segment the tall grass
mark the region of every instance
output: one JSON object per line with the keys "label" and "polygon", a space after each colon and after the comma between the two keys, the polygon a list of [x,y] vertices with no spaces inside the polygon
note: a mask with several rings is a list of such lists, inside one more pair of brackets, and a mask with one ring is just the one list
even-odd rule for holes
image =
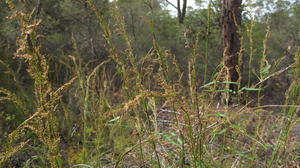
{"label": "tall grass", "polygon": [[[35,83],[35,111],[31,112],[20,98],[12,92],[5,89],[0,89],[0,101],[11,101],[24,112],[29,113],[29,117],[20,124],[6,139],[5,147],[0,156],[0,167],[14,166],[11,159],[21,157],[17,154],[34,146],[43,148],[40,152],[34,151],[42,161],[34,161],[34,157],[28,158],[25,163],[21,163],[23,167],[165,167],[276,167],[283,166],[288,167],[297,166],[299,157],[297,153],[299,142],[294,134],[300,121],[295,117],[299,110],[299,63],[300,57],[298,48],[295,58],[294,81],[287,92],[286,105],[271,105],[282,109],[282,113],[274,113],[268,109],[268,105],[259,105],[255,107],[250,107],[241,103],[234,106],[226,106],[217,99],[220,92],[229,92],[221,87],[231,82],[226,80],[225,69],[221,64],[219,70],[211,79],[205,76],[206,84],[199,86],[197,82],[200,75],[196,62],[201,54],[198,35],[191,49],[188,61],[188,82],[183,81],[185,75],[180,68],[175,56],[170,50],[164,48],[155,37],[154,14],[148,23],[153,35],[153,47],[146,55],[140,56],[136,55],[130,36],[127,31],[122,11],[116,2],[112,3],[107,17],[97,8],[96,1],[86,0],[89,7],[96,16],[106,42],[106,48],[110,57],[92,68],[86,67],[80,58],[80,49],[77,45],[79,39],[71,38],[74,52],[69,57],[70,65],[75,77],[57,89],[53,88],[49,79],[49,64],[46,55],[41,52],[42,47],[39,42],[40,35],[37,30],[42,21],[31,17],[31,11],[25,13],[17,9],[12,0],[8,1],[11,11],[15,13],[11,19],[19,19],[21,34],[18,42],[19,48],[16,53],[17,58],[24,59],[28,66],[28,70]],[[262,83],[267,77],[264,70],[268,67],[267,54],[267,40],[269,36],[270,29],[268,29],[264,44],[264,50],[260,66]],[[245,87],[241,87],[239,82],[239,92],[258,90],[250,87],[250,83]],[[61,100],[64,91],[69,99],[69,104]],[[204,54],[208,59],[208,45]],[[250,49],[253,56],[253,47],[250,40]],[[126,47],[122,48],[117,44],[121,42]],[[67,129],[68,133],[64,133],[62,129]],[[251,36],[252,27],[248,30]]]}
{"label": "tall grass", "polygon": [[[10,8],[14,13],[11,17],[19,20],[20,23],[21,35],[17,42],[19,47],[15,54],[19,58],[24,59],[28,66],[28,72],[35,81],[35,95],[36,111],[27,119],[22,123],[12,132],[8,135],[6,149],[1,158],[0,166],[3,166],[13,154],[21,150],[24,146],[30,142],[30,139],[24,141],[24,137],[28,136],[28,132],[32,132],[37,138],[46,148],[45,156],[52,167],[61,167],[62,161],[59,147],[60,139],[58,131],[58,125],[56,117],[57,107],[57,103],[61,96],[61,93],[73,82],[75,78],[70,81],[56,90],[52,90],[51,84],[48,79],[49,66],[48,65],[46,56],[41,53],[38,41],[40,38],[36,31],[37,28],[41,22],[40,20],[33,19],[31,13],[20,12],[12,1],[7,1]],[[19,100],[9,92],[3,89],[0,91],[7,95],[6,97],[16,103],[21,107],[24,112],[26,112],[25,108]]]}

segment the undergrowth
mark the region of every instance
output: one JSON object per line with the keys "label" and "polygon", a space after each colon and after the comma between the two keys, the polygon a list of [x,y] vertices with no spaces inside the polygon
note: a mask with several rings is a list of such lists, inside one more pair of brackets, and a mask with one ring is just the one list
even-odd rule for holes
{"label": "undergrowth", "polygon": [[[49,62],[46,55],[42,53],[42,47],[38,41],[44,37],[37,32],[42,21],[31,16],[35,12],[17,8],[13,1],[6,0],[12,12],[10,19],[17,19],[20,24],[20,36],[17,42],[19,47],[15,54],[18,59],[23,59],[28,65],[28,72],[34,81],[34,111],[17,95],[6,89],[0,87],[0,101],[12,101],[27,118],[15,129],[11,131],[1,144],[0,167],[160,167],[299,167],[300,151],[299,118],[300,98],[300,60],[299,47],[295,57],[295,63],[289,67],[294,71],[293,76],[294,80],[286,94],[286,101],[284,105],[260,105],[264,82],[286,70],[270,73],[267,58],[267,52],[262,53],[259,78],[259,83],[251,85],[249,74],[246,87],[240,87],[239,93],[244,96],[239,99],[246,99],[234,105],[228,106],[219,101],[220,92],[231,92],[221,87],[231,82],[225,80],[223,65],[219,65],[219,71],[209,79],[206,66],[205,71],[206,84],[199,86],[196,80],[202,75],[199,71],[196,62],[200,56],[199,49],[199,39],[195,40],[188,57],[188,78],[184,78],[184,73],[180,68],[174,54],[169,50],[162,47],[155,37],[155,30],[153,20],[147,22],[153,33],[153,48],[143,57],[136,55],[121,12],[116,3],[111,7],[109,13],[111,20],[107,19],[96,6],[93,0],[86,0],[89,7],[96,15],[106,41],[106,49],[109,53],[109,58],[91,69],[83,65],[77,43],[79,39],[72,38],[74,55],[69,55],[69,59],[64,63],[71,67],[74,77],[56,90],[49,79]],[[248,96],[251,91],[259,94],[257,100]],[[268,29],[263,46],[267,51],[267,40],[270,33]],[[126,47],[121,49],[116,43],[116,39],[123,42]],[[206,42],[205,58],[208,62],[208,42]],[[248,35],[252,38],[252,26],[248,25]],[[253,55],[253,40],[250,40],[251,58]],[[280,113],[274,113],[270,108],[280,108]],[[209,25],[211,12],[208,11]],[[249,63],[251,68],[252,58]]]}

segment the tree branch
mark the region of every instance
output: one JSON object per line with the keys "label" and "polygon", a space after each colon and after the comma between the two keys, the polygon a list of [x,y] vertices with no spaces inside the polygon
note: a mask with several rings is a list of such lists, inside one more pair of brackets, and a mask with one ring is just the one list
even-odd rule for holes
{"label": "tree branch", "polygon": [[174,4],[167,0],[165,0],[165,1],[176,9],[178,9],[178,7],[174,5]]}

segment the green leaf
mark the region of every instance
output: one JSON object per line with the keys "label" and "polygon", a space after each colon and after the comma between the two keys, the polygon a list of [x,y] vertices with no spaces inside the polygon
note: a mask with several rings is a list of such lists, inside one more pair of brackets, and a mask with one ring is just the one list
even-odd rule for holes
{"label": "green leaf", "polygon": [[226,128],[217,133],[219,135],[224,133],[228,130]]}
{"label": "green leaf", "polygon": [[223,113],[218,112],[216,115],[223,118],[227,118],[227,116]]}
{"label": "green leaf", "polygon": [[254,158],[247,154],[243,153],[239,151],[235,151],[237,155],[238,155],[243,158],[246,159],[253,161],[256,160]]}
{"label": "green leaf", "polygon": [[295,155],[294,160],[300,159],[300,156],[296,156]]}
{"label": "green leaf", "polygon": [[263,145],[265,149],[272,148],[274,146],[272,144],[268,143],[267,143]]}
{"label": "green leaf", "polygon": [[234,84],[238,85],[238,82],[227,81],[224,81],[220,83],[227,84]]}
{"label": "green leaf", "polygon": [[85,164],[79,164],[71,166],[74,167],[79,167],[84,168],[82,167],[87,168],[94,168],[92,166]]}
{"label": "green leaf", "polygon": [[183,140],[179,137],[177,140],[180,145],[183,145]]}
{"label": "green leaf", "polygon": [[231,92],[233,91],[229,89],[226,89],[222,90],[205,90],[203,91],[210,92],[224,92],[229,93],[227,92]]}
{"label": "green leaf", "polygon": [[295,106],[291,106],[289,109],[287,116],[288,118],[292,118],[294,115],[296,111],[296,107]]}
{"label": "green leaf", "polygon": [[216,84],[215,80],[214,82],[210,82],[200,87],[201,88],[203,88],[209,86],[213,84]]}
{"label": "green leaf", "polygon": [[238,125],[234,124],[230,126],[235,129],[239,129],[242,128]]}
{"label": "green leaf", "polygon": [[109,121],[109,122],[113,122],[119,120],[120,118],[120,116],[118,116],[116,117]]}
{"label": "green leaf", "polygon": [[163,135],[163,139],[164,138],[169,142],[176,146],[180,146],[179,147],[181,146],[170,137],[166,135]]}
{"label": "green leaf", "polygon": [[238,85],[238,82],[226,81],[219,82],[217,81],[212,81],[214,82],[210,82],[200,87],[200,88],[204,88],[211,85],[220,83],[223,84],[233,84]]}
{"label": "green leaf", "polygon": [[243,90],[250,91],[260,91],[263,89],[259,88],[252,88],[245,87],[241,88],[238,92],[245,91]]}
{"label": "green leaf", "polygon": [[271,67],[271,66],[272,65],[268,64],[259,72],[262,74],[268,74]]}

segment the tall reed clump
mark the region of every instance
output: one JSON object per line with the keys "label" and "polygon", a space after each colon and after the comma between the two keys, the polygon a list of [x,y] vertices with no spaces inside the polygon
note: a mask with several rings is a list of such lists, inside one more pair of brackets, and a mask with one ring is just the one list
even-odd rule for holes
{"label": "tall reed clump", "polygon": [[[299,127],[299,119],[297,119],[297,115],[299,115],[299,111],[300,97],[300,84],[299,86],[300,80],[300,47],[298,46],[295,54],[295,58],[293,75],[294,79],[286,93],[286,101],[285,105],[288,107],[284,109],[283,108],[282,113],[284,113],[285,118],[282,121],[282,127],[283,127],[277,139],[276,145],[271,158],[268,162],[268,166],[271,167],[275,165],[279,164],[282,159],[281,157],[287,153],[289,149],[288,148],[289,144],[291,144],[291,140],[293,135],[293,129]],[[298,131],[297,128],[296,131]]]}
{"label": "tall reed clump", "polygon": [[[295,56],[295,60],[294,64],[295,70],[294,68],[293,76],[295,79],[290,86],[286,96],[287,96],[287,103],[290,104],[299,105],[300,101],[300,85],[299,87],[300,79],[300,46],[298,46]],[[300,37],[300,34],[299,35]]]}
{"label": "tall reed clump", "polygon": [[[267,46],[270,35],[270,26],[268,22],[267,29],[264,40],[263,41],[263,52],[260,61],[260,67],[259,76],[259,80],[262,81],[266,78],[269,73],[271,65],[269,63],[267,59],[268,51],[268,46]],[[261,94],[261,90],[263,86],[261,83],[259,86],[258,97],[257,96],[258,102],[258,106],[261,105],[261,98],[262,100]]]}
{"label": "tall reed clump", "polygon": [[[102,30],[106,43],[106,48],[109,53],[109,59],[101,63],[93,69],[90,73],[82,74],[79,68],[77,73],[80,77],[80,87],[83,92],[83,132],[83,141],[82,152],[79,159],[75,159],[75,163],[90,163],[90,161],[95,159],[95,165],[100,166],[106,161],[97,159],[101,156],[105,157],[108,149],[112,155],[110,158],[105,158],[110,162],[116,162],[116,166],[122,161],[127,152],[123,147],[127,147],[131,150],[139,149],[141,161],[143,158],[143,149],[142,144],[146,142],[143,137],[146,132],[143,125],[141,117],[146,116],[148,97],[155,95],[160,97],[163,96],[158,93],[148,91],[149,77],[148,71],[152,69],[151,57],[154,55],[152,50],[141,60],[137,60],[136,55],[134,54],[131,42],[126,30],[124,19],[120,12],[120,9],[115,6],[109,9],[109,16],[113,18],[113,21],[107,19],[92,0],[85,1],[95,13]],[[119,48],[115,41],[116,35],[120,42],[124,43],[126,47],[124,50]],[[116,72],[107,71],[106,66],[108,64],[113,65]],[[120,79],[121,85],[116,87],[116,76]],[[129,131],[136,131],[137,135],[130,135]],[[111,93],[112,88],[118,90],[118,93]],[[146,65],[145,70],[140,67],[144,64]],[[137,144],[131,143],[136,140],[140,143]],[[100,149],[102,154],[98,154]]]}
{"label": "tall reed clump", "polygon": [[[251,82],[251,77],[252,67],[254,51],[253,27],[255,26],[255,22],[253,14],[251,11],[252,9],[253,11],[253,4],[252,0],[249,0],[248,3],[249,3],[248,5],[249,11],[250,23],[246,25],[246,29],[247,35],[249,39],[249,59],[248,64],[247,81],[247,87],[250,88]],[[248,96],[249,92],[247,92],[247,98]]]}
{"label": "tall reed clump", "polygon": [[[12,13],[9,19],[16,19],[19,21],[21,34],[17,41],[19,47],[15,54],[16,57],[24,60],[28,66],[27,70],[32,78],[34,79],[35,93],[36,101],[35,99],[36,111],[31,116],[24,121],[13,131],[9,134],[5,152],[1,155],[0,164],[2,168],[14,154],[22,150],[23,147],[30,143],[34,139],[27,137],[32,133],[36,136],[41,143],[46,147],[46,151],[45,155],[51,167],[61,167],[63,163],[59,148],[60,139],[58,129],[58,125],[56,117],[57,108],[58,108],[57,102],[61,97],[62,92],[72,84],[75,78],[74,78],[56,90],[52,89],[51,83],[48,78],[49,67],[46,56],[41,53],[39,41],[42,36],[37,33],[37,29],[42,21],[34,18],[34,11],[28,11],[28,9],[21,9],[17,8],[13,1],[7,0],[7,3]],[[7,97],[18,104],[18,106],[23,107],[21,103],[8,92],[6,92]],[[1,89],[1,93],[6,90]]]}
{"label": "tall reed clump", "polygon": [[[151,162],[157,166],[161,166],[161,157],[158,150],[159,128],[157,118],[159,100],[165,100],[171,104],[176,101],[176,96],[181,88],[179,84],[181,72],[176,64],[176,58],[167,50],[163,50],[155,39],[153,41],[153,49],[149,51],[147,55],[139,59],[134,53],[131,41],[128,35],[120,8],[116,6],[115,2],[109,13],[113,20],[107,20],[97,8],[93,0],[86,0],[90,7],[95,13],[102,29],[109,53],[111,61],[115,63],[117,72],[120,76],[122,84],[119,89],[118,98],[112,95],[112,99],[117,99],[111,107],[101,112],[102,120],[104,120],[104,125],[109,128],[109,137],[112,142],[112,156],[109,160],[114,161],[116,167],[123,165],[126,160],[127,155],[132,151],[136,151],[136,155],[139,159],[137,164],[142,165],[148,162],[145,158],[149,157]],[[116,35],[118,39],[126,45],[126,50],[118,49],[114,39]],[[127,138],[120,141],[119,137],[125,136]],[[149,156],[153,152],[156,157],[153,158]],[[128,135],[128,131],[135,132]],[[153,116],[148,113],[152,110]],[[103,99],[107,99],[105,96]],[[157,72],[157,67],[159,67]],[[121,132],[123,130],[126,132]]]}

